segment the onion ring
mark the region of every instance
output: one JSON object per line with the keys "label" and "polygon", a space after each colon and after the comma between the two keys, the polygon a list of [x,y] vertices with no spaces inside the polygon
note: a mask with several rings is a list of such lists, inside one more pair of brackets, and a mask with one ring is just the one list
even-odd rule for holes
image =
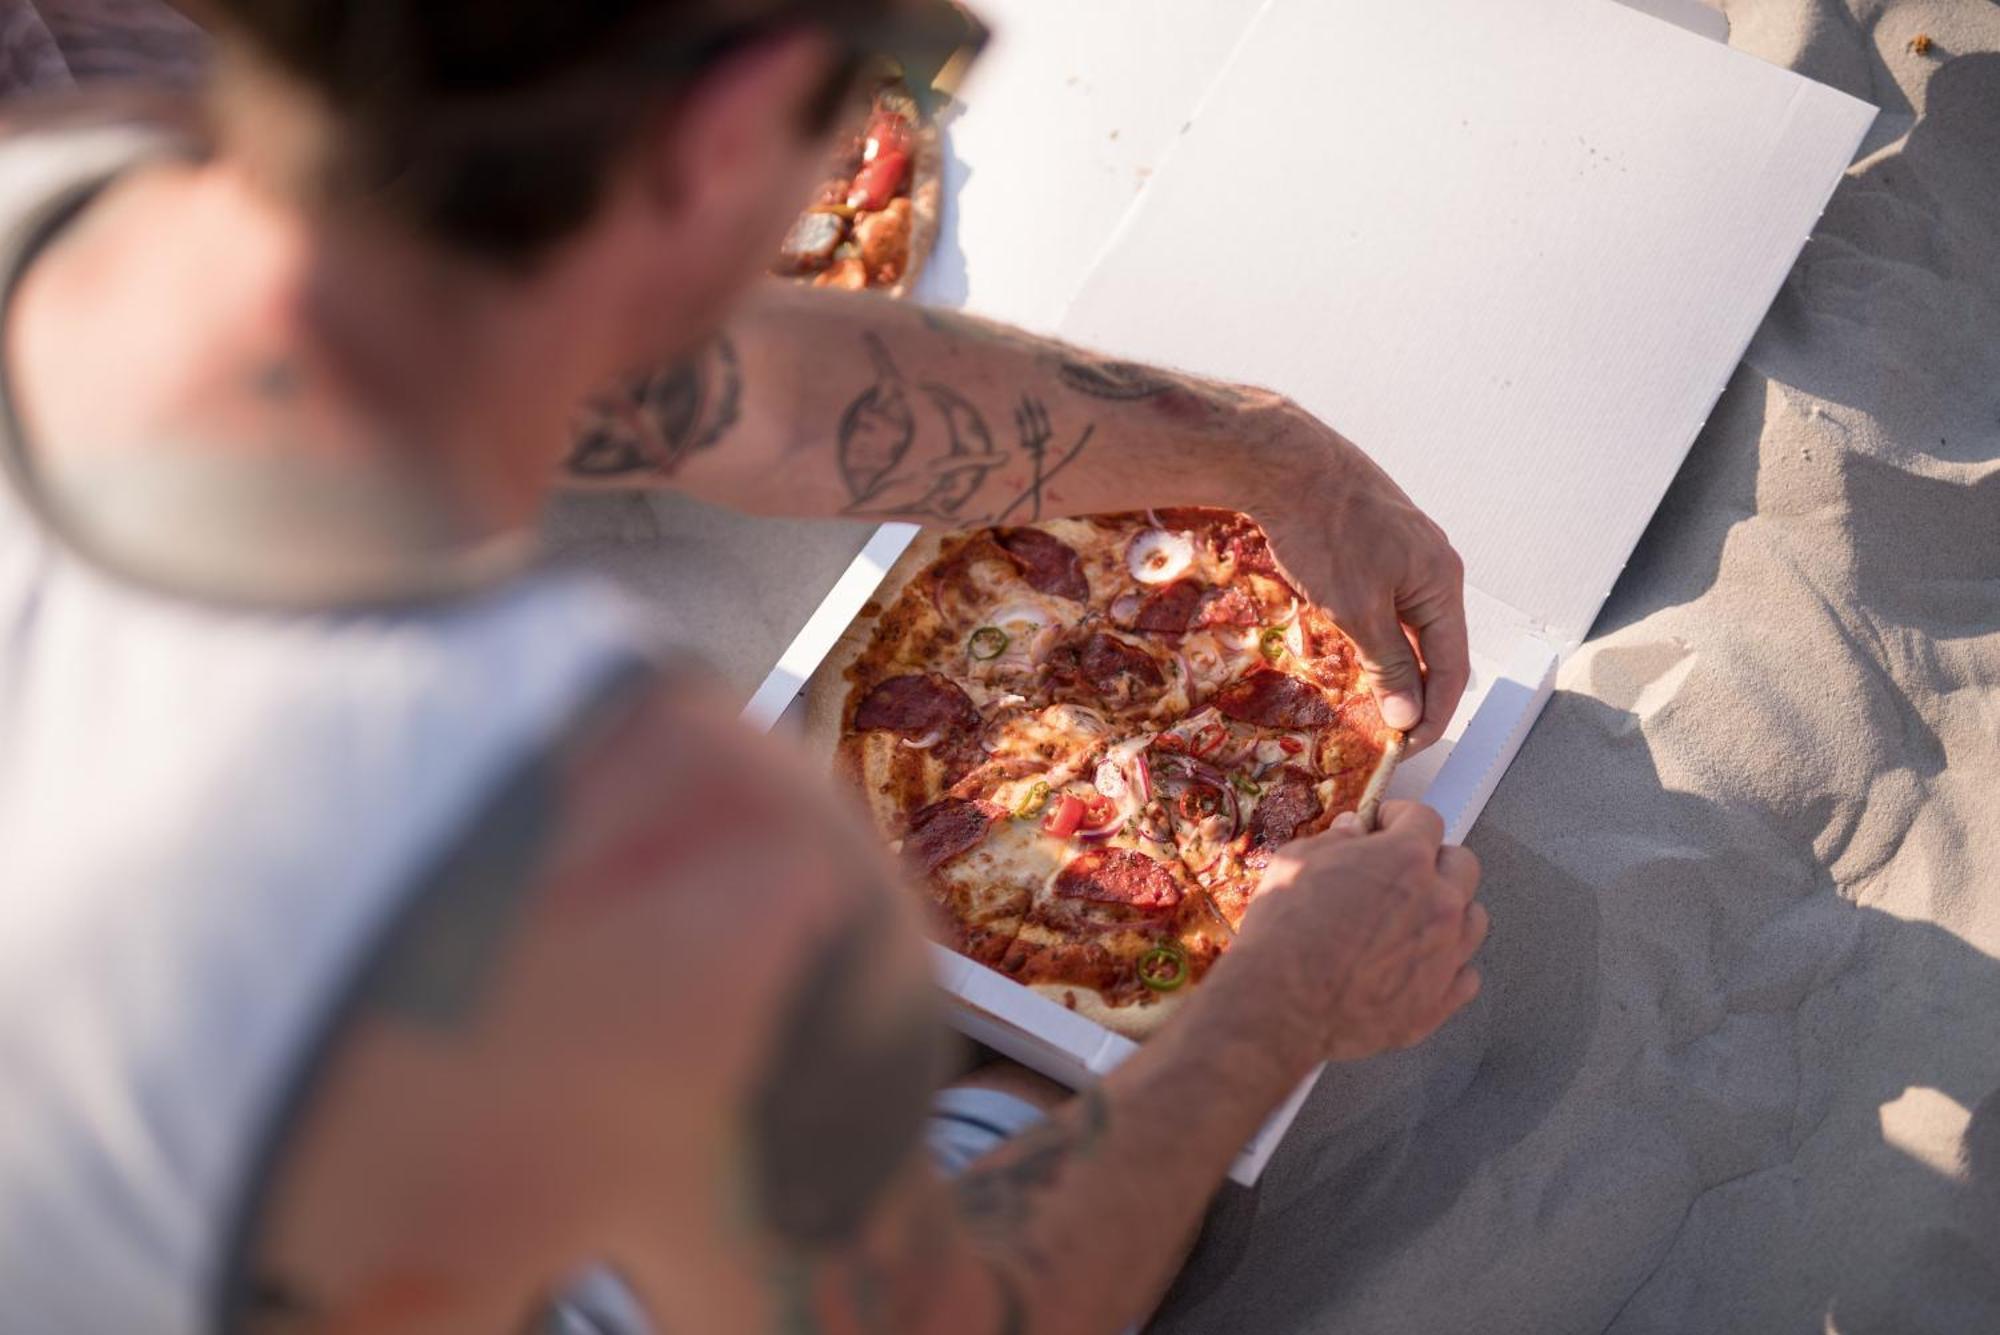
{"label": "onion ring", "polygon": [[1142,584],[1161,585],[1173,582],[1188,570],[1194,560],[1194,544],[1189,536],[1156,528],[1143,531],[1132,539],[1127,552],[1127,567],[1133,578]]}

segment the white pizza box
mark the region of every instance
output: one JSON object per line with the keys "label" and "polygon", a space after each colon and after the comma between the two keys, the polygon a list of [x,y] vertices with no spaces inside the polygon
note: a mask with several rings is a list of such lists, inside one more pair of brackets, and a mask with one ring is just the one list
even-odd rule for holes
{"label": "white pizza box", "polygon": [[[918,295],[1128,357],[1279,388],[1362,444],[1450,534],[1467,564],[1474,680],[1444,742],[1402,767],[1391,793],[1428,801],[1458,840],[1470,827],[1552,691],[1559,662],[1580,643],[1874,116],[1867,104],[1722,46],[1689,0],[1644,0],[1647,13],[1599,0],[1205,0],[1094,0],[1051,12],[1042,0],[986,0],[998,36],[948,127],[946,232]],[[964,1032],[1060,1080],[1076,1085],[1114,1068],[1135,1045],[991,971],[939,948],[937,972]],[[847,570],[751,702],[745,717],[766,727],[780,716],[916,530],[885,524]],[[1240,1154],[1230,1176],[1253,1183],[1312,1085],[1309,1079]]]}

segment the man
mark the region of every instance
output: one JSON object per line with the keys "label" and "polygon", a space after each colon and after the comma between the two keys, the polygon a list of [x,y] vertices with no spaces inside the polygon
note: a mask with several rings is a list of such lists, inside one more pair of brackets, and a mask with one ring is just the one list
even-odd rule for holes
{"label": "man", "polygon": [[[1433,741],[1466,677],[1458,563],[1442,537],[1356,449],[1279,397],[1124,365],[952,316],[753,282],[823,160],[828,129],[876,49],[937,57],[959,31],[951,9],[896,1],[215,0],[223,50],[202,138],[112,121],[22,133],[0,151],[0,298],[8,307],[0,438],[9,484],[0,521],[0,813],[7,873],[0,881],[0,1281],[11,1330],[519,1330],[586,1263],[615,1271],[635,1328],[1112,1332],[1155,1301],[1233,1153],[1311,1066],[1419,1041],[1472,997],[1485,925],[1474,862],[1423,808],[1391,803],[1378,834],[1339,828],[1276,859],[1238,941],[1176,1022],[1097,1088],[1059,1104],[1022,1072],[983,1075],[933,1122],[933,1144],[964,1159],[972,1120],[1014,1133],[947,1184],[921,1147],[941,1036],[909,898],[883,853],[784,746],[743,733],[726,703],[675,657],[646,653],[616,604],[582,579],[531,569],[521,539],[563,460],[574,405],[627,367],[682,363],[633,390],[638,428],[595,428],[573,456],[580,473],[670,484],[753,510],[973,523],[1154,504],[1219,503],[1257,514],[1291,574],[1354,630],[1392,720]],[[940,423],[912,425],[890,510],[847,490],[838,462],[843,436],[899,382],[948,385],[1004,455],[942,514],[923,483],[950,448]]]}

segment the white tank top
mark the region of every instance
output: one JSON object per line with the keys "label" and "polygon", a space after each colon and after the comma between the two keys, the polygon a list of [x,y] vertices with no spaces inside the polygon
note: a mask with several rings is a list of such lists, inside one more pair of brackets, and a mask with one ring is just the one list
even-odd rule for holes
{"label": "white tank top", "polygon": [[[153,591],[87,562],[42,523],[11,410],[0,400],[0,446],[12,463],[0,500],[0,1327],[12,1335],[177,1335],[215,1328],[232,1238],[256,1192],[255,1170],[321,1032],[380,935],[501,785],[561,736],[579,714],[648,659],[627,609],[609,591],[575,577],[523,572],[482,590],[351,611],[257,611]],[[158,144],[134,129],[102,128],[0,144],[0,301],[48,221]]]}

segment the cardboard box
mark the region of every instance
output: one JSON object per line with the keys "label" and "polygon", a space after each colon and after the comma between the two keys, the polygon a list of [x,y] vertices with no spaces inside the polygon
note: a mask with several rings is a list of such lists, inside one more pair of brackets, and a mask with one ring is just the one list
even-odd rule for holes
{"label": "cardboard box", "polygon": [[[1391,792],[1436,806],[1455,840],[1465,835],[1550,694],[1559,662],[1580,643],[1875,114],[1857,100],[1608,0],[1410,0],[1388,7],[1355,0],[1103,0],[1050,15],[1030,0],[986,4],[1000,36],[949,127],[947,236],[919,295],[1133,358],[1281,389],[1364,446],[1445,529],[1466,560],[1475,679],[1444,743],[1403,767]],[[938,972],[967,1034],[1073,1084],[1112,1069],[1133,1045],[990,971],[939,949]],[[746,717],[765,727],[777,719],[915,530],[886,524],[838,583],[752,702]],[[1311,1086],[1309,1080],[1240,1155],[1231,1176],[1253,1182]]]}

